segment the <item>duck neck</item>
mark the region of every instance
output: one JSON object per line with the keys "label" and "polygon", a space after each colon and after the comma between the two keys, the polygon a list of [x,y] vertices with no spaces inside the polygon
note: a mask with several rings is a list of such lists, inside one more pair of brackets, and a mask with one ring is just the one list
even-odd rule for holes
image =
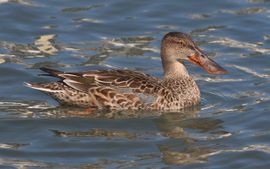
{"label": "duck neck", "polygon": [[167,57],[162,57],[162,62],[164,73],[164,77],[165,79],[172,78],[180,78],[189,77],[189,75],[187,71],[187,70],[183,64],[183,63],[180,62],[176,60],[168,60],[164,59]]}

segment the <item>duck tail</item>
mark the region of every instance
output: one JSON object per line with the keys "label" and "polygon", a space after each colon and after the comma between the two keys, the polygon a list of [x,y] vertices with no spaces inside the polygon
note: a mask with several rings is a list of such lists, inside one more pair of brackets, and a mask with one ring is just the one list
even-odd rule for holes
{"label": "duck tail", "polygon": [[27,87],[38,90],[49,93],[61,92],[62,91],[61,89],[57,89],[54,87],[52,86],[56,86],[52,84],[54,83],[43,84],[33,83],[24,82],[24,85]]}

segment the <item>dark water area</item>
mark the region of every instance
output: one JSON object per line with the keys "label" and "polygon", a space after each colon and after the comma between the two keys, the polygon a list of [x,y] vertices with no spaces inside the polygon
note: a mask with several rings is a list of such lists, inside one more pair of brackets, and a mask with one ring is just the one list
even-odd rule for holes
{"label": "dark water area", "polygon": [[[0,0],[0,145],[0,168],[111,168],[209,168],[213,169],[250,168],[269,168],[270,164],[270,95],[270,72],[270,0],[208,0],[200,1],[192,0],[186,1],[172,0],[168,1],[156,0],[141,1],[127,0],[94,0],[90,1],[54,0],[49,1],[11,0]],[[231,73],[227,75],[211,75],[194,65],[186,63],[188,70],[196,80],[202,92],[202,102],[200,106],[180,112],[168,113],[143,111],[137,112],[127,111],[110,111],[85,114],[81,109],[65,107],[61,107],[50,97],[38,91],[24,87],[22,82],[44,82],[56,79],[38,76],[40,66],[52,67],[67,71],[80,71],[111,68],[138,70],[162,78],[163,74],[159,55],[160,41],[163,35],[171,31],[180,31],[189,33],[197,43],[207,54]]]}

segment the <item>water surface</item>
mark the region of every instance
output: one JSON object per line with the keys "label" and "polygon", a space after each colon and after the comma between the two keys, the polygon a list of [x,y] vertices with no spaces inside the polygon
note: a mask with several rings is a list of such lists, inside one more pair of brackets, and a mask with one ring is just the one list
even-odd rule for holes
{"label": "water surface", "polygon": [[[266,0],[228,0],[218,1],[212,0],[198,1],[194,0],[184,1],[173,0],[169,1],[153,0],[144,1],[122,0],[94,0],[90,1],[54,0],[49,1],[11,0],[0,0],[0,163],[1,168],[167,168],[269,168],[270,149],[269,145],[270,133],[269,115],[270,105],[269,87],[270,65],[269,59],[270,49],[270,3]],[[112,68],[139,70],[158,77],[163,75],[159,54],[160,41],[163,35],[170,31],[179,31],[191,33],[192,37],[208,55],[229,70],[229,75],[210,75],[197,66],[187,63],[188,70],[197,81],[202,93],[202,104],[192,109],[174,113],[118,111],[86,114],[80,109],[61,107],[47,95],[23,86],[24,81],[43,82],[56,79],[38,76],[40,72],[37,68],[45,65],[67,71],[77,71]]]}

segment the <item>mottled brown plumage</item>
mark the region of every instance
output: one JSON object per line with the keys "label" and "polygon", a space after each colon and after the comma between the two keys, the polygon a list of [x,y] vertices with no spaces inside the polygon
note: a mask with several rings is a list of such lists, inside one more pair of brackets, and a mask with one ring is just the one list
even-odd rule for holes
{"label": "mottled brown plumage", "polygon": [[185,59],[204,68],[210,73],[227,73],[225,69],[222,68],[204,54],[202,52],[191,39],[189,35],[178,32],[172,32],[165,35],[162,41],[161,48],[161,56],[164,72],[164,79],[160,79],[138,71],[124,70],[108,70],[68,73],[63,72],[47,68],[40,68],[49,75],[59,78],[60,82],[55,82],[35,84],[26,83],[27,86],[47,93],[57,100],[59,102],[63,104],[87,107],[91,107],[100,109],[104,108],[115,109],[149,109],[172,110],[180,109],[200,103],[200,92],[198,87],[195,82],[189,74],[182,63]]}

